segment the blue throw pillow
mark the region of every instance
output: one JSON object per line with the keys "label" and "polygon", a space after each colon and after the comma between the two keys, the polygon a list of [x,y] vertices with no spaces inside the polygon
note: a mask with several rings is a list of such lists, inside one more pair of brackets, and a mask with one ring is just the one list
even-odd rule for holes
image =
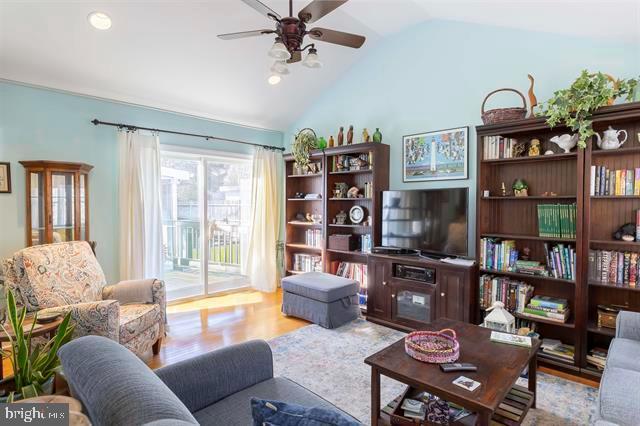
{"label": "blue throw pillow", "polygon": [[259,399],[255,397],[251,399],[252,414],[254,422],[254,426],[361,426],[361,424],[347,417],[338,411],[322,408],[307,408],[299,405],[276,401]]}

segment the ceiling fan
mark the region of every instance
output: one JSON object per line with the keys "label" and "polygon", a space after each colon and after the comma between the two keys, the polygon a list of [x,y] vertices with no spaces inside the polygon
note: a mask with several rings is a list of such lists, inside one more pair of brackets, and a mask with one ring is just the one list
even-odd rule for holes
{"label": "ceiling fan", "polygon": [[267,54],[276,60],[271,69],[272,74],[269,78],[269,83],[277,85],[282,75],[290,74],[287,64],[295,63],[302,60],[302,52],[309,50],[302,64],[310,68],[320,68],[322,64],[319,59],[314,43],[304,45],[304,38],[308,35],[311,39],[354,48],[360,48],[366,40],[364,36],[339,31],[316,27],[307,30],[307,25],[320,19],[348,1],[349,0],[314,0],[304,8],[298,12],[297,18],[293,16],[293,0],[289,0],[289,16],[282,17],[259,0],[240,0],[268,18],[275,22],[275,29],[265,29],[217,35],[220,39],[229,40],[265,35],[275,34],[275,42]]}

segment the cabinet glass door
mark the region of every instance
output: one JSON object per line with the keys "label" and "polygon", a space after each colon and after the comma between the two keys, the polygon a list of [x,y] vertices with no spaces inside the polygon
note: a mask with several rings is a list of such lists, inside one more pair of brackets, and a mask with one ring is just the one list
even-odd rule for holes
{"label": "cabinet glass door", "polygon": [[429,324],[436,317],[435,312],[435,287],[428,285],[408,285],[395,282],[394,289],[392,297],[393,301],[393,320],[403,322],[409,326],[418,327],[422,324]]}
{"label": "cabinet glass door", "polygon": [[31,219],[31,241],[30,245],[37,245],[46,243],[45,215],[44,194],[44,174],[41,172],[31,172],[29,175],[29,190]]}
{"label": "cabinet glass door", "polygon": [[75,226],[76,220],[74,212],[75,208],[75,204],[74,181],[75,177],[74,173],[51,172],[51,185],[52,189],[51,202],[51,212],[52,216],[51,220],[53,231],[53,242],[61,242],[72,241],[76,239],[75,232]]}

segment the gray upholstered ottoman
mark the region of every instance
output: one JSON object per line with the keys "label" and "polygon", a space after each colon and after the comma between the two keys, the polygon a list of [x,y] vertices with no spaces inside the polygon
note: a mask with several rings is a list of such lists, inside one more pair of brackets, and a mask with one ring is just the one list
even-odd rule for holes
{"label": "gray upholstered ottoman", "polygon": [[282,280],[283,298],[282,310],[284,314],[305,319],[326,328],[335,328],[355,319],[359,316],[358,294],[359,282],[329,274],[317,272],[310,272],[304,274],[288,276]]}

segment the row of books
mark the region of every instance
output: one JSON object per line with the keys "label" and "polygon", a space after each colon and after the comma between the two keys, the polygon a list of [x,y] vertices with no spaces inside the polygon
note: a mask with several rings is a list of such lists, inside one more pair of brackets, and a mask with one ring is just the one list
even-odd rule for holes
{"label": "row of books", "polygon": [[554,358],[562,362],[569,362],[573,363],[575,356],[575,347],[572,345],[563,343],[562,341],[555,339],[544,338],[542,340],[541,349],[544,354],[551,358]]}
{"label": "row of books", "polygon": [[322,230],[320,229],[310,229],[305,231],[305,243],[307,246],[318,247],[322,247]]}
{"label": "row of books", "polygon": [[512,312],[522,312],[533,294],[534,287],[521,281],[510,279],[506,277],[501,277],[485,274],[479,278],[479,301],[481,309],[486,309],[492,306],[494,302],[499,301],[503,303],[506,309]]}
{"label": "row of books", "polygon": [[533,320],[538,319],[544,319],[550,321],[562,323],[566,323],[569,318],[570,312],[567,300],[565,299],[555,298],[547,296],[535,295],[537,296],[532,297],[520,314]]}
{"label": "row of books", "polygon": [[[333,172],[349,170],[367,170],[373,168],[373,159],[372,152],[367,152],[354,155],[335,155],[331,157],[332,166],[331,171]],[[363,160],[365,165],[363,166],[355,166],[359,161],[357,160]],[[338,167],[339,164],[342,167]]]}
{"label": "row of books", "polygon": [[590,281],[597,281],[607,283],[628,285],[631,287],[635,287],[639,280],[640,269],[639,254],[634,252],[627,252],[607,250],[589,250],[589,265],[588,276]]}
{"label": "row of books", "polygon": [[368,273],[366,264],[351,262],[340,262],[337,267],[335,275],[354,280],[360,283],[359,295],[359,305],[366,306],[368,294],[367,287]]}
{"label": "row of books", "polygon": [[513,149],[518,140],[511,138],[505,138],[501,136],[485,136],[483,139],[483,158],[487,160],[490,159],[494,159],[513,158]]}
{"label": "row of books", "polygon": [[363,195],[365,198],[373,198],[373,183],[371,182],[365,182],[364,184],[364,188]]}
{"label": "row of books", "polygon": [[576,238],[576,229],[577,207],[575,203],[573,204],[537,204],[538,228],[539,237],[562,238]]}
{"label": "row of books", "polygon": [[302,253],[293,253],[293,270],[297,272],[322,272],[322,257],[317,255],[308,254]]}
{"label": "row of books", "polygon": [[611,170],[603,166],[592,165],[591,167],[590,186],[590,196],[617,196],[640,195],[640,168],[616,170]]}
{"label": "row of books", "polygon": [[604,370],[606,359],[608,354],[608,350],[600,347],[596,347],[589,350],[586,359],[587,363],[591,365],[600,371]]}
{"label": "row of books", "polygon": [[544,243],[546,266],[539,261],[518,259],[520,253],[517,249],[515,240],[501,240],[487,237],[481,239],[480,252],[480,268],[485,269],[506,272],[516,272],[530,275],[549,276],[570,280],[575,280],[576,253],[574,246],[562,244],[551,245],[548,243]]}

